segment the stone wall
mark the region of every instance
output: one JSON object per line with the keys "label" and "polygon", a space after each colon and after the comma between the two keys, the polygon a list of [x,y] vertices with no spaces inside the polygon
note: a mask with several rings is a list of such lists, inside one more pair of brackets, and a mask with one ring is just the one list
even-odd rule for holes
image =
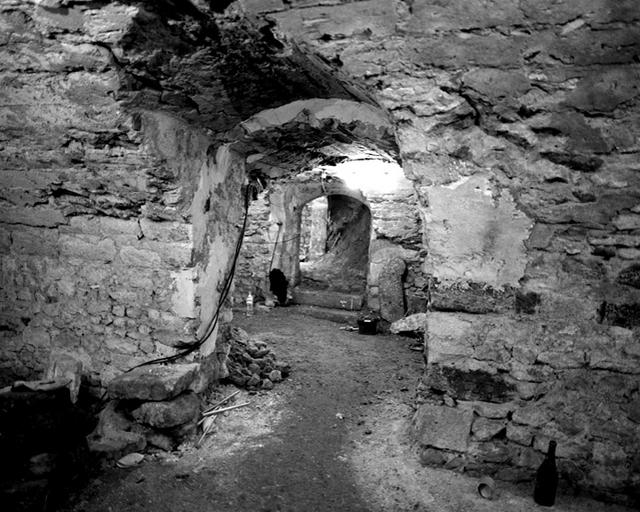
{"label": "stone wall", "polygon": [[[341,71],[369,86],[375,99],[388,110],[394,123],[405,175],[414,182],[422,218],[422,244],[409,267],[404,290],[416,312],[428,297],[429,321],[425,327],[429,356],[422,406],[416,417],[416,432],[426,452],[425,462],[454,464],[453,452],[480,468],[497,469],[496,463],[505,463],[504,478],[530,478],[549,437],[559,439],[562,476],[574,484],[619,499],[637,499],[639,479],[637,398],[638,296],[637,282],[640,187],[637,162],[640,150],[639,100],[640,6],[634,1],[583,0],[575,2],[497,0],[492,2],[419,0],[411,2],[366,1],[314,6],[306,2],[242,2],[246,9],[269,14],[280,29],[341,66]],[[456,426],[453,443],[436,441],[428,433],[439,423],[444,436]]]}
{"label": "stone wall", "polygon": [[[193,32],[203,28],[178,9],[165,10],[162,3],[126,5],[109,2],[26,2],[0,1],[0,132],[0,163],[2,190],[0,198],[1,312],[0,381],[41,377],[52,352],[69,352],[82,362],[88,384],[101,388],[115,375],[140,362],[174,353],[176,344],[193,342],[220,296],[220,289],[238,233],[237,223],[242,207],[240,186],[245,176],[208,154],[217,130],[227,130],[242,118],[237,112],[221,120],[218,112],[200,108],[196,116],[192,104],[184,103],[184,77],[165,73],[174,64],[187,75],[200,66],[192,60],[199,47]],[[211,195],[207,211],[193,199]],[[208,289],[197,288],[196,282],[206,283]],[[189,91],[197,96],[192,80]]]}
{"label": "stone wall", "polygon": [[563,485],[592,490],[595,494],[623,501],[634,499],[633,489],[638,485],[638,422],[639,418],[638,371],[640,364],[640,346],[632,331],[618,327],[589,325],[578,320],[555,319],[543,323],[522,310],[520,314],[457,314],[431,312],[428,316],[428,367],[424,378],[421,399],[414,422],[414,432],[425,462],[465,470],[474,474],[490,473],[507,480],[526,481],[531,479],[551,439],[558,441],[558,462]]}

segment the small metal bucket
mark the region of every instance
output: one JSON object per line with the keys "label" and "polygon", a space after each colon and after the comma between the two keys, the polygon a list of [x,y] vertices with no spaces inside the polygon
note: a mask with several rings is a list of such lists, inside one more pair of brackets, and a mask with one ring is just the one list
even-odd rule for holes
{"label": "small metal bucket", "polygon": [[357,320],[358,326],[358,330],[360,334],[373,335],[377,334],[378,320],[374,318],[365,318]]}

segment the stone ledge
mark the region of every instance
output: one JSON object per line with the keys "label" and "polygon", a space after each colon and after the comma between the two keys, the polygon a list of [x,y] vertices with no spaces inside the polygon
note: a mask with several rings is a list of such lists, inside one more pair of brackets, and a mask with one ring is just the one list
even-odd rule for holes
{"label": "stone ledge", "polygon": [[197,380],[200,365],[195,363],[164,366],[144,366],[120,375],[109,383],[107,388],[109,399],[132,399],[150,401],[159,401],[174,398],[189,388]]}

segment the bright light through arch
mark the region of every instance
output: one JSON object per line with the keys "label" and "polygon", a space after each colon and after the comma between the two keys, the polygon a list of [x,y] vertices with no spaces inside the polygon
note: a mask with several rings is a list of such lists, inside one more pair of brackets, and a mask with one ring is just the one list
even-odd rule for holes
{"label": "bright light through arch", "polygon": [[326,169],[326,174],[331,175],[343,181],[347,187],[355,191],[360,191],[365,194],[369,193],[380,194],[388,194],[393,193],[407,186],[409,182],[405,177],[402,169],[397,163],[380,160],[355,160],[348,161]]}

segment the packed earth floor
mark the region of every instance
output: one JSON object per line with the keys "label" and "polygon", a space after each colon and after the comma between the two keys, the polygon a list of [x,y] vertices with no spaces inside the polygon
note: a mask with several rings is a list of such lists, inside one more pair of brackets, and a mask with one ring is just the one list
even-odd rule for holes
{"label": "packed earth floor", "polygon": [[[477,479],[449,471],[421,467],[407,436],[415,390],[423,365],[422,354],[410,338],[382,335],[368,336],[344,329],[343,325],[306,316],[292,307],[257,312],[251,317],[237,312],[234,324],[246,330],[253,338],[265,341],[281,360],[291,363],[292,375],[273,389],[252,394],[242,390],[234,399],[236,404],[247,402],[251,405],[226,412],[218,420],[214,431],[197,447],[189,442],[174,453],[147,455],[141,465],[125,469],[111,466],[91,478],[87,485],[60,509],[69,512],[216,512],[220,511],[285,512],[339,511],[344,512],[439,511],[520,512],[543,510],[532,502],[530,485],[519,487],[497,483],[496,496],[491,502],[476,494]],[[554,508],[558,511],[621,512],[627,509],[561,493]],[[221,386],[212,400],[235,392],[233,386]]]}

